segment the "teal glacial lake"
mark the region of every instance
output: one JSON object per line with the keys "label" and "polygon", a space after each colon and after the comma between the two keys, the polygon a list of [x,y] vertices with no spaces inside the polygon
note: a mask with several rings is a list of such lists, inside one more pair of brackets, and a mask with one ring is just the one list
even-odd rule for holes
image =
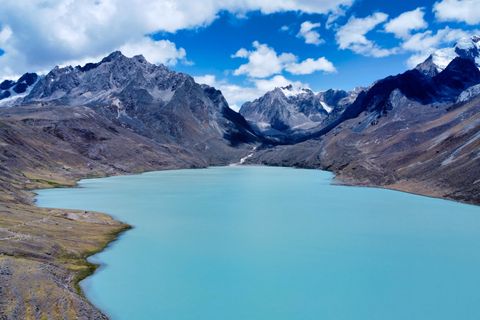
{"label": "teal glacial lake", "polygon": [[102,265],[96,273],[80,283],[87,297],[113,319],[220,320],[421,320],[480,319],[480,207],[381,189],[333,186],[331,173],[315,170],[240,166],[154,172],[137,175],[81,180],[78,188],[38,190],[38,206],[102,211],[132,225],[133,229],[123,234],[104,251],[89,259]]}

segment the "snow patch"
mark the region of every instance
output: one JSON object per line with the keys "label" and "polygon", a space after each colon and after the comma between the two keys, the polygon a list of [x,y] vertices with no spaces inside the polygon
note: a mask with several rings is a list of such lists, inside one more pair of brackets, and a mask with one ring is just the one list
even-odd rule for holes
{"label": "snow patch", "polygon": [[297,87],[295,87],[291,85],[288,85],[290,86],[280,88],[280,89],[285,96],[288,97],[292,97],[297,96],[301,94],[308,93],[309,91],[309,89]]}
{"label": "snow patch", "polygon": [[154,99],[159,100],[165,103],[166,103],[170,102],[172,98],[175,93],[175,90],[169,89],[164,90],[160,89],[157,87],[154,88],[149,92],[152,96]]}
{"label": "snow patch", "polygon": [[23,93],[17,94],[12,88],[7,91],[9,91],[11,95],[8,97],[1,100],[0,101],[0,107],[10,107],[16,104],[16,102],[25,97],[30,93],[33,88],[37,83],[41,77],[37,77],[37,79],[32,85],[28,86],[25,92]]}
{"label": "snow patch", "polygon": [[333,109],[333,107],[329,106],[329,105],[322,101],[320,101],[321,104],[323,108],[327,113],[331,113]]}
{"label": "snow patch", "polygon": [[456,52],[455,53],[455,48],[445,48],[435,51],[432,55],[433,62],[437,68],[437,71],[440,72],[444,70],[452,60],[453,60],[458,56]]}

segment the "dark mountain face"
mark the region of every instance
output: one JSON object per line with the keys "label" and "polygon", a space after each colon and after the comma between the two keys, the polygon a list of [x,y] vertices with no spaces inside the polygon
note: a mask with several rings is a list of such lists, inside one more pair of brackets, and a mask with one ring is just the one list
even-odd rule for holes
{"label": "dark mountain face", "polygon": [[90,107],[103,116],[142,135],[163,143],[173,143],[199,151],[208,153],[212,160],[227,158],[227,149],[231,146],[237,146],[259,140],[243,117],[231,110],[220,91],[204,85],[199,85],[188,75],[174,72],[162,65],[158,66],[147,62],[142,56],[127,58],[119,52],[114,52],[99,62],[77,67],[55,68],[38,82],[29,94],[23,99],[22,104],[84,106]]}
{"label": "dark mountain face", "polygon": [[394,90],[398,90],[409,99],[424,104],[447,103],[451,103],[455,102],[463,91],[472,86],[480,83],[480,71],[472,60],[457,57],[449,64],[445,70],[431,77],[416,69],[410,70],[400,75],[388,77],[379,81],[366,92],[360,95],[354,103],[348,107],[339,119],[337,124],[343,121],[357,117],[360,113],[365,111],[372,112],[382,115],[392,108],[390,100],[391,95]]}
{"label": "dark mountain face", "polygon": [[437,96],[442,101],[455,101],[460,93],[472,86],[480,83],[480,71],[473,60],[461,58],[455,58],[448,66],[445,70],[432,79],[437,89]]}
{"label": "dark mountain face", "polygon": [[347,98],[349,95],[348,91],[340,90],[329,89],[327,91],[320,93],[320,95],[323,101],[328,105],[333,106],[337,106],[341,104],[343,99]]}

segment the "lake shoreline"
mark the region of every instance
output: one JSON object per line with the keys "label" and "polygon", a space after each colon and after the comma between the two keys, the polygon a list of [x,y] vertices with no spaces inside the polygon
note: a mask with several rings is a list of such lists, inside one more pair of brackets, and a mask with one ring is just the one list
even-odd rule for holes
{"label": "lake shoreline", "polygon": [[[140,173],[140,175],[144,174],[145,173],[153,173],[158,171],[161,172],[166,171],[164,170],[155,170],[153,171],[149,171]],[[335,176],[330,182],[331,185],[339,185],[338,182],[339,181],[335,181]],[[107,248],[111,246],[109,245],[105,247],[104,246],[103,250],[99,250],[98,252],[102,252]],[[129,175],[121,175],[122,177],[129,176],[136,176],[137,174],[132,175],[128,174]],[[255,165],[251,167],[269,167],[267,166],[258,166]],[[215,170],[217,169],[221,169],[223,168],[213,167],[211,168]],[[104,211],[108,214],[112,214],[113,212],[108,211]],[[390,190],[389,188],[379,188],[382,189]],[[95,304],[97,302],[95,301],[90,301]],[[296,168],[299,169],[304,170],[306,169],[300,168]],[[241,168],[242,168],[242,166],[238,166]],[[184,171],[180,169],[179,171]],[[130,221],[126,220],[124,220],[128,222]],[[114,241],[115,241],[115,239],[111,239]],[[395,191],[399,191],[397,190],[392,190]],[[81,179],[79,180],[83,180],[85,179]],[[344,184],[341,186],[345,186]],[[105,315],[105,311],[101,311],[104,312]],[[102,310],[102,308],[99,309]],[[457,202],[459,201],[454,201]],[[118,235],[117,238],[118,240]]]}

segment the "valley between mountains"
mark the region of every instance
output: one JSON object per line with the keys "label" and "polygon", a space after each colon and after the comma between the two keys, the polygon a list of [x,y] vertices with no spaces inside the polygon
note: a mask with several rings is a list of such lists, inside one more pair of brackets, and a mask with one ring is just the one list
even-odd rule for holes
{"label": "valley between mountains", "polygon": [[60,318],[61,314],[80,319],[107,318],[83,297],[76,283],[96,269],[84,259],[103,248],[128,226],[99,213],[67,210],[40,209],[34,206],[32,189],[73,186],[78,179],[159,170],[227,165],[235,163],[322,169],[335,172],[337,183],[381,187],[480,205],[480,37],[472,37],[441,53],[441,61],[434,54],[414,69],[380,80],[369,86],[351,91],[333,90],[317,93],[307,89],[290,86],[275,89],[254,101],[244,104],[238,113],[231,109],[220,91],[212,87],[196,83],[192,77],[146,61],[141,55],[129,59],[120,52],[114,52],[100,61],[76,67],[55,68],[44,76],[29,73],[17,79],[0,83],[0,241],[0,319]]}

